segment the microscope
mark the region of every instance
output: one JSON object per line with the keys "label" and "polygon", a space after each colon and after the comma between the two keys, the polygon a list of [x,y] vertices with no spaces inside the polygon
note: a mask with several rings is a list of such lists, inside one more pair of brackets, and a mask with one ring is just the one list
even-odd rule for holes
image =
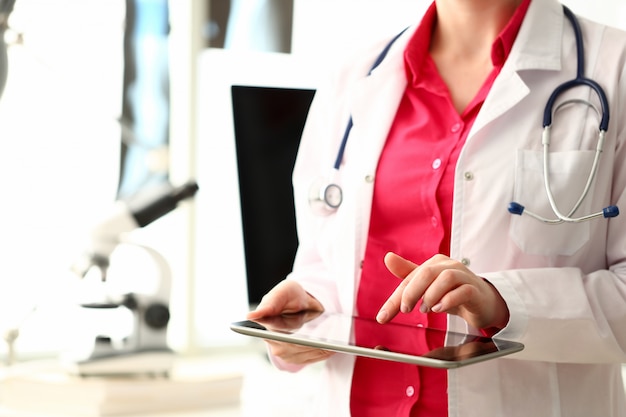
{"label": "microscope", "polygon": [[8,71],[8,66],[7,45],[4,39],[5,33],[8,28],[8,23],[9,17],[13,10],[14,6],[16,0],[0,0],[0,97],[1,97],[7,81]]}
{"label": "microscope", "polygon": [[119,309],[126,309],[132,313],[134,324],[130,335],[121,340],[115,340],[108,335],[97,335],[90,345],[87,352],[71,353],[62,357],[62,363],[69,372],[83,376],[144,374],[167,375],[173,364],[174,354],[167,344],[167,329],[170,317],[169,305],[171,273],[168,263],[159,252],[150,247],[125,238],[129,232],[147,225],[175,209],[180,202],[194,196],[199,187],[195,182],[189,182],[176,188],[168,184],[142,193],[128,201],[117,200],[109,215],[105,216],[92,230],[89,236],[88,250],[84,254],[72,267],[72,271],[83,279],[92,271],[99,272],[97,278],[106,285],[112,255],[115,249],[122,244],[134,246],[147,253],[159,272],[159,283],[155,291],[148,293],[131,292],[127,293],[105,293],[98,301],[90,300],[79,304],[81,309],[96,309],[104,314]]}

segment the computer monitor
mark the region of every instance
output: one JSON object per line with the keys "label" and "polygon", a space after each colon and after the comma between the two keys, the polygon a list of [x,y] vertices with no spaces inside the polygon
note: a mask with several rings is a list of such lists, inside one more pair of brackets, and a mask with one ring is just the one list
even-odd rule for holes
{"label": "computer monitor", "polygon": [[194,331],[199,343],[211,345],[240,341],[241,337],[228,330],[230,322],[238,320],[272,287],[290,272],[297,244],[291,182],[291,173],[307,111],[321,75],[320,66],[289,54],[253,52],[237,52],[230,50],[210,49],[200,55],[198,71],[198,121],[195,165],[199,190],[195,197],[195,252],[194,315],[197,319]]}
{"label": "computer monitor", "polygon": [[231,87],[240,198],[249,304],[258,304],[264,294],[290,273],[298,244],[291,177],[302,132],[311,101],[315,93],[313,89],[235,85]]}

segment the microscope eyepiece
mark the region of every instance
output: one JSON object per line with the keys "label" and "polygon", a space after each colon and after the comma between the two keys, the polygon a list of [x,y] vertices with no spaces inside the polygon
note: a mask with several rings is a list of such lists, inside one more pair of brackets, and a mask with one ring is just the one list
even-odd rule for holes
{"label": "microscope eyepiece", "polygon": [[139,227],[143,227],[149,224],[168,213],[174,210],[180,202],[194,196],[199,188],[196,182],[189,182],[181,186],[175,188],[168,184],[155,190],[148,191],[144,194],[142,194],[127,202],[128,206],[132,215]]}

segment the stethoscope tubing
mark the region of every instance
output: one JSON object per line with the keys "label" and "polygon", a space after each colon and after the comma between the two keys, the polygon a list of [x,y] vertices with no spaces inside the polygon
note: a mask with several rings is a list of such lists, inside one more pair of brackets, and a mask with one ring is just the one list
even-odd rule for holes
{"label": "stethoscope tubing", "polygon": [[597,93],[601,106],[601,119],[599,127],[599,130],[606,132],[608,129],[610,115],[609,110],[608,100],[601,86],[593,80],[584,77],[580,77],[566,82],[558,86],[552,93],[547,102],[544,112],[543,123],[543,127],[551,126],[553,117],[553,111],[554,105],[558,97],[563,93],[574,88],[581,86],[587,86]]}
{"label": "stethoscope tubing", "polygon": [[[352,116],[350,116],[336,157],[335,162],[333,166],[335,170],[339,170],[343,157],[350,133],[354,125],[353,121]],[[407,27],[391,39],[391,40],[385,47],[378,56],[372,65],[366,76],[370,76],[375,69],[381,64],[387,55],[392,46],[395,42],[407,29]]]}
{"label": "stethoscope tubing", "polygon": [[587,86],[596,92],[601,104],[601,119],[599,129],[606,132],[608,129],[610,115],[610,111],[607,97],[602,87],[595,81],[584,76],[585,59],[584,48],[584,43],[582,37],[582,32],[579,21],[568,7],[563,6],[564,13],[572,25],[576,43],[577,65],[576,78],[562,84],[555,89],[547,101],[544,112],[543,127],[550,126],[552,123],[553,110],[556,99],[564,92],[573,88],[580,86]]}
{"label": "stethoscope tubing", "polygon": [[[572,217],[587,196],[597,175],[601,153],[602,154],[610,117],[608,99],[602,87],[595,81],[584,76],[584,45],[582,37],[582,31],[578,20],[569,8],[563,6],[564,13],[572,25],[576,41],[577,65],[576,78],[559,85],[551,94],[544,109],[542,138],[543,154],[543,169],[544,185],[550,206],[557,219],[548,219],[527,210],[520,204],[512,201],[509,206],[509,213],[520,215],[524,213],[547,224],[577,223],[600,217],[616,217],[619,213],[619,209],[615,206],[607,206],[602,211],[574,218]],[[562,105],[571,103],[581,102],[593,108],[600,117],[598,140],[591,169],[581,195],[567,214],[563,214],[558,207],[552,189],[549,176],[551,131],[553,116]],[[600,113],[590,102],[578,100],[568,100],[554,108],[557,98],[565,92],[580,86],[588,86],[597,94],[601,107]]]}
{"label": "stethoscope tubing", "polygon": [[[557,86],[548,99],[544,110],[542,139],[543,153],[543,170],[545,190],[552,210],[557,218],[553,219],[548,219],[525,209],[523,205],[516,202],[511,202],[508,209],[510,213],[519,215],[526,214],[547,224],[576,223],[599,217],[616,217],[619,213],[619,209],[615,206],[605,207],[602,211],[575,218],[571,218],[580,207],[587,196],[596,177],[607,131],[609,124],[610,114],[608,100],[603,88],[595,81],[584,76],[585,61],[584,46],[580,24],[573,12],[568,7],[563,6],[564,14],[571,23],[575,37],[576,44],[577,64],[576,77]],[[562,105],[574,102],[581,102],[593,108],[600,117],[598,142],[592,166],[584,188],[579,198],[566,215],[559,210],[552,189],[549,176],[551,129],[554,115]],[[578,100],[568,100],[555,108],[556,101],[565,91],[582,86],[587,86],[595,92],[600,102],[601,112],[589,102]],[[326,208],[325,213],[336,210],[342,202],[342,191],[340,186],[331,181],[322,189],[326,190],[332,188],[338,190],[339,199],[337,203],[330,203],[319,190],[315,192],[312,201],[317,205],[322,202]],[[350,134],[354,124],[351,116],[350,116],[341,141],[333,167],[333,172],[337,173],[340,168]],[[404,33],[405,29],[394,37],[386,46],[374,62],[367,75],[368,76],[380,65],[397,39]]]}
{"label": "stethoscope tubing", "polygon": [[[349,137],[354,124],[351,114],[344,132],[333,167],[331,178],[322,184],[315,182],[309,191],[309,203],[313,210],[322,216],[327,215],[336,211],[343,201],[343,190],[335,181],[341,165]],[[406,28],[392,38],[378,56],[372,65],[366,76],[370,76],[375,69],[380,65],[397,39],[408,29]]]}

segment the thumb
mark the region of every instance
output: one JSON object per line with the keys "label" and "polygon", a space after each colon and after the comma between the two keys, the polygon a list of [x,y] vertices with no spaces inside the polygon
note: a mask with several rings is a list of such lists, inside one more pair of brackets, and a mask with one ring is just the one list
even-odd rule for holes
{"label": "thumb", "polygon": [[255,309],[249,312],[245,317],[250,320],[261,319],[259,318],[274,316],[281,313],[274,313],[275,309],[271,306],[264,306],[260,303]]}
{"label": "thumb", "polygon": [[263,297],[256,309],[248,313],[248,319],[257,319],[263,317],[274,316],[282,314],[293,313],[305,310],[309,308],[308,301],[308,296],[301,286],[294,281],[284,280],[278,284]]}

